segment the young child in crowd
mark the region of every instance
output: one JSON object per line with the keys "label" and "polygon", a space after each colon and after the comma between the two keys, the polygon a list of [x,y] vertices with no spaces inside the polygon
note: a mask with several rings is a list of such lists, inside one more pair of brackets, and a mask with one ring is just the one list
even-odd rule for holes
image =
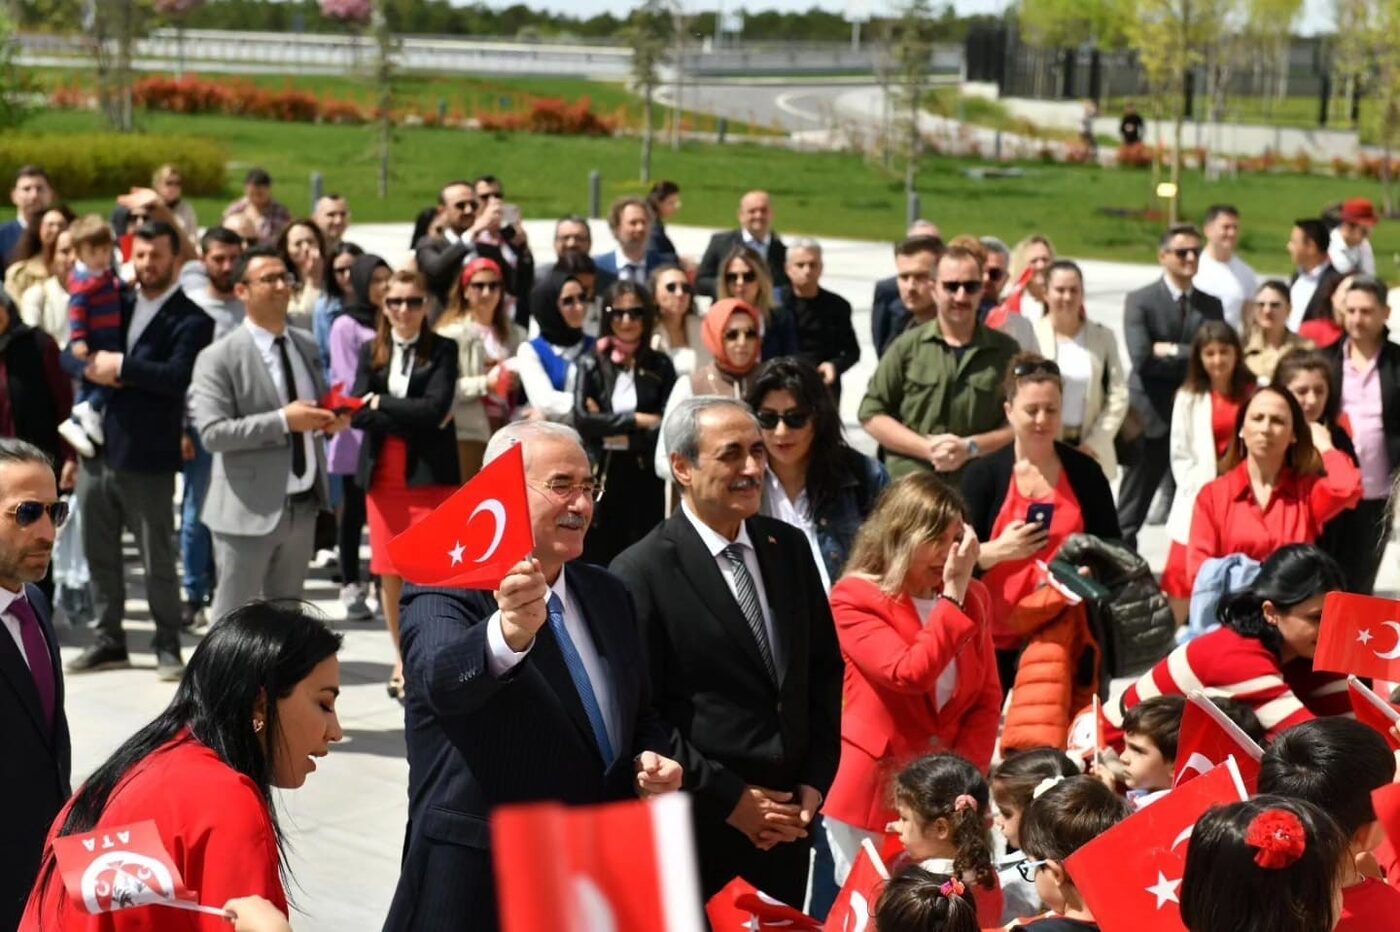
{"label": "young child in crowd", "polygon": [[[1164,696],[1146,699],[1126,712],[1123,719],[1124,749],[1120,757],[1123,766],[1122,779],[1128,790],[1127,797],[1135,808],[1141,808],[1172,788],[1180,728],[1186,700],[1182,696]],[[1106,782],[1114,778],[1101,767],[1099,771],[1101,775],[1107,774]]]}
{"label": "young child in crowd", "polygon": [[[67,283],[70,340],[67,352],[80,363],[89,362],[98,351],[122,352],[121,284],[112,266],[114,236],[108,224],[98,215],[90,214],[75,220],[68,230],[77,258]],[[59,433],[79,454],[88,457],[95,456],[95,447],[104,443],[102,413],[111,394],[111,388],[91,382],[83,378],[69,420],[59,427]]]}
{"label": "young child in crowd", "polygon": [[875,913],[875,929],[879,932],[978,932],[979,928],[976,909],[963,883],[955,878],[942,879],[919,867],[910,867],[895,876],[889,881],[879,899]]}
{"label": "young child in crowd", "polygon": [[1018,866],[1022,876],[1033,882],[1042,901],[1053,913],[1045,918],[1025,921],[1011,928],[1039,932],[1097,932],[1098,926],[1064,865],[1064,861],[1079,848],[1132,814],[1130,805],[1095,777],[1078,776],[1062,780],[1037,794],[1025,811],[1020,824],[1019,837],[1028,860]]}
{"label": "young child in crowd", "polygon": [[1371,803],[1371,792],[1394,781],[1397,763],[1384,737],[1368,726],[1350,718],[1332,717],[1309,721],[1285,731],[1266,751],[1260,768],[1259,792],[1299,799],[1312,804],[1331,817],[1348,837],[1350,855],[1343,868],[1343,912],[1337,929],[1346,932],[1400,927],[1400,893],[1379,878],[1364,876],[1357,867],[1356,860],[1372,853],[1385,836]]}
{"label": "young child in crowd", "polygon": [[[1190,932],[1331,932],[1340,913],[1342,877],[1351,857],[1345,832],[1323,812],[1305,801],[1266,794],[1253,799],[1211,809],[1196,824],[1190,838],[1180,896],[1180,915]],[[1366,926],[1371,929],[1391,928],[1394,923]]]}
{"label": "young child in crowd", "polygon": [[902,868],[905,858],[941,880],[955,879],[965,886],[968,897],[974,901],[978,914],[993,921],[1002,914],[1003,901],[992,859],[989,825],[990,791],[986,780],[974,765],[953,753],[927,755],[909,764],[896,778],[893,789],[895,807],[900,817],[886,829],[898,835],[905,852],[893,865],[896,870]]}
{"label": "young child in crowd", "polygon": [[1079,770],[1065,753],[1051,748],[1025,750],[1006,758],[993,768],[990,781],[991,795],[996,808],[995,825],[1006,841],[1007,853],[995,862],[1005,903],[1001,921],[1003,925],[1014,920],[1039,915],[1044,909],[1034,883],[1021,877],[1016,866],[1027,859],[1020,847],[1020,825],[1025,810],[1032,800],[1034,792],[1043,782],[1079,775]]}

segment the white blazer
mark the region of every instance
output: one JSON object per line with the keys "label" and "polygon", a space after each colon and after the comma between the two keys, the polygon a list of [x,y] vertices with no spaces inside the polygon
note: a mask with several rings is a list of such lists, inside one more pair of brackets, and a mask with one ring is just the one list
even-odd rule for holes
{"label": "white blazer", "polygon": [[[1091,377],[1086,393],[1084,419],[1081,442],[1094,451],[1097,461],[1111,482],[1119,471],[1114,441],[1126,416],[1129,403],[1127,377],[1122,365],[1115,336],[1108,328],[1086,319],[1084,347],[1090,354],[1092,365]],[[1055,360],[1058,352],[1058,340],[1047,315],[1034,322],[1034,333],[1040,354],[1048,359]]]}
{"label": "white blazer", "polygon": [[1212,406],[1210,393],[1198,394],[1181,389],[1175,396],[1170,434],[1170,467],[1176,483],[1176,491],[1166,526],[1170,540],[1187,545],[1189,540],[1195,501],[1200,490],[1219,475],[1212,424]]}

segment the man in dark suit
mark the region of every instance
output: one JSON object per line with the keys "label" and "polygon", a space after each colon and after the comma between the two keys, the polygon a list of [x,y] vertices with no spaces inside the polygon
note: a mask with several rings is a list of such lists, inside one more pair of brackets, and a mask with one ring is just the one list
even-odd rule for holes
{"label": "man in dark suit", "polygon": [[1191,282],[1197,271],[1203,240],[1194,225],[1180,224],[1167,229],[1160,240],[1158,258],[1163,270],[1162,279],[1130,293],[1125,300],[1125,342],[1133,366],[1129,382],[1131,406],[1141,415],[1145,427],[1138,464],[1127,466],[1119,494],[1118,516],[1125,543],[1136,548],[1136,535],[1145,519],[1153,497],[1169,470],[1169,434],[1175,395],[1184,380],[1195,333],[1206,320],[1223,320],[1223,306],[1218,299],[1194,288]]}
{"label": "man in dark suit", "polygon": [[652,220],[651,209],[642,197],[623,197],[615,200],[610,209],[608,221],[610,230],[617,244],[615,250],[593,256],[598,275],[598,293],[617,280],[634,281],[645,284],[653,271],[662,265],[677,263],[677,258],[673,255],[658,253],[649,249]]}
{"label": "man in dark suit", "polygon": [[124,352],[97,351],[90,359],[84,376],[114,390],[103,417],[105,443],[96,457],[83,460],[79,477],[84,550],[90,565],[98,623],[95,644],[67,666],[70,674],[129,666],[123,621],[126,594],[121,536],[124,527],[133,531],[143,560],[145,593],[156,628],[153,645],[159,677],[178,681],[183,670],[179,640],[181,608],[174,542],[173,508],[174,480],[181,467],[186,395],[197,354],[211,342],[215,322],[182,291],[176,280],[179,233],[159,220],[142,226],[134,234],[132,258],[137,284],[136,292],[123,294],[122,320]]}
{"label": "man in dark suit", "polygon": [[1334,292],[1344,277],[1332,264],[1328,256],[1329,234],[1325,224],[1315,217],[1296,220],[1286,246],[1296,270],[1290,281],[1290,297],[1291,309],[1288,322],[1289,329],[1296,332],[1304,321],[1331,318],[1333,314],[1331,300]]}
{"label": "man in dark suit", "polygon": [[0,226],[0,267],[7,266],[11,255],[30,223],[37,223],[54,200],[54,194],[51,183],[44,169],[35,165],[24,165],[17,171],[10,197],[17,210],[17,218]]}
{"label": "man in dark suit", "polygon": [[738,211],[739,229],[713,234],[700,263],[696,279],[696,293],[712,297],[717,297],[718,278],[722,272],[720,265],[735,247],[744,246],[756,253],[766,261],[771,275],[774,289],[785,288],[788,284],[786,269],[786,246],[772,228],[773,219],[770,196],[766,191],[757,190],[746,193],[741,199]]}
{"label": "man in dark suit", "polygon": [[442,307],[446,306],[450,290],[467,262],[478,256],[490,258],[510,274],[505,275],[506,291],[512,295],[520,296],[514,276],[514,266],[506,262],[498,245],[477,241],[479,236],[494,226],[499,228],[503,201],[495,199],[484,205],[478,200],[473,183],[459,179],[444,186],[438,195],[438,207],[443,233],[425,236],[414,246],[418,268],[429,282],[429,288]]}
{"label": "man in dark suit", "polygon": [[[936,313],[933,273],[944,250],[944,243],[936,233],[912,233],[909,237],[894,245],[896,275],[876,282],[872,306],[872,340],[878,356],[903,332],[932,318]],[[924,226],[937,229],[925,221],[920,221]]]}
{"label": "man in dark suit", "polygon": [[667,756],[673,735],[654,710],[632,603],[622,582],[600,568],[578,562],[598,489],[577,433],[565,425],[522,420],[499,430],[487,446],[487,462],[522,442],[535,553],[512,569],[496,592],[408,587],[402,599],[401,647],[407,684],[406,733],[409,767],[409,816],[401,876],[384,930],[423,932],[497,929],[498,923],[489,821],[493,809],[506,804],[548,800],[591,805],[679,789],[681,767]]}
{"label": "man in dark suit", "polygon": [[42,450],[23,440],[0,439],[0,628],[0,747],[0,784],[3,788],[5,830],[0,833],[0,928],[16,929],[39,868],[43,846],[49,827],[70,793],[70,744],[57,637],[50,621],[49,606],[36,584],[46,573],[59,527],[67,517],[67,504],[59,502],[52,462]]}
{"label": "man in dark suit", "polygon": [[695,832],[704,897],[708,898],[737,875],[785,903],[803,902],[811,844],[807,829],[834,777],[840,753],[840,713],[843,666],[827,599],[806,538],[788,524],[759,515],[766,455],[756,420],[741,402],[713,395],[684,400],[667,418],[664,430],[673,476],[683,490],[682,508],[614,561],[611,567],[628,585],[635,599],[661,716],[678,728],[676,754],[686,772],[685,788],[693,793]]}

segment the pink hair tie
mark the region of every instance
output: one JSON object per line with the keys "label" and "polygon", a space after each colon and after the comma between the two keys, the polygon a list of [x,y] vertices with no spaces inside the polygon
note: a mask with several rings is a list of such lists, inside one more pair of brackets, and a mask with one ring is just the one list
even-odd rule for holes
{"label": "pink hair tie", "polygon": [[949,897],[953,895],[964,896],[966,889],[964,883],[956,877],[952,877],[940,886],[940,893],[945,897]]}
{"label": "pink hair tie", "polygon": [[960,794],[955,799],[953,808],[955,812],[970,808],[975,813],[979,811],[979,806],[977,802],[971,795],[965,794]]}

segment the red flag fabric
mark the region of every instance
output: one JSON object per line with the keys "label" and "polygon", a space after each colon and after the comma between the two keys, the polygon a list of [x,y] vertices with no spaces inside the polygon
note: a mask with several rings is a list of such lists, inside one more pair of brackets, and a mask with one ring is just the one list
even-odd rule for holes
{"label": "red flag fabric", "polygon": [[1377,694],[1354,676],[1348,676],[1349,699],[1358,720],[1378,731],[1386,740],[1392,750],[1400,750],[1400,746],[1391,733],[1391,727],[1400,721],[1400,710]]}
{"label": "red flag fabric", "polygon": [[1391,847],[1400,847],[1400,783],[1391,783],[1372,791],[1372,800],[1373,808]]}
{"label": "red flag fabric", "polygon": [[822,924],[806,914],[759,891],[742,878],[735,878],[718,893],[713,896],[706,905],[706,914],[713,932],[756,932],[760,930],[782,930],[786,932],[822,932]]}
{"label": "red flag fabric", "polygon": [[1386,680],[1400,680],[1400,601],[1340,592],[1330,592],[1325,598],[1317,645],[1313,660],[1313,670],[1330,671]]}
{"label": "red flag fabric", "polygon": [[317,403],[318,407],[340,414],[357,412],[364,404],[364,399],[359,397],[344,395],[344,385],[341,381],[332,384],[327,392]]}
{"label": "red flag fabric", "polygon": [[998,330],[1004,326],[1011,314],[1021,314],[1020,307],[1022,296],[1030,281],[1035,276],[1035,267],[1028,266],[1020,275],[1005,298],[988,312],[984,324],[990,329]]}
{"label": "red flag fabric", "polygon": [[834,902],[823,927],[827,932],[854,932],[858,930],[874,930],[874,910],[890,876],[872,841],[867,839],[862,841],[860,849],[845,883]]}
{"label": "red flag fabric", "polygon": [[1171,791],[1074,852],[1064,864],[1102,932],[1185,932],[1179,913],[1181,883],[1190,834],[1198,818],[1211,807],[1249,798],[1233,760]]}
{"label": "red flag fabric", "polygon": [[169,906],[223,916],[222,909],[200,906],[195,902],[196,896],[185,888],[180,871],[164,847],[155,821],[148,821],[55,838],[53,847],[59,870],[70,899],[91,915],[151,905]]}
{"label": "red flag fabric", "polygon": [[1249,737],[1199,690],[1192,690],[1188,696],[1179,732],[1178,747],[1175,763],[1174,786],[1180,786],[1212,770],[1233,756],[1246,788],[1252,793],[1256,789],[1263,749]]}
{"label": "red flag fabric", "polygon": [[495,589],[512,566],[533,552],[534,542],[525,483],[522,448],[517,444],[486,467],[423,519],[396,536],[389,543],[390,558],[403,579],[422,585]]}
{"label": "red flag fabric", "polygon": [[659,798],[574,808],[552,803],[502,807],[493,814],[491,832],[503,932],[593,932],[597,930],[653,930],[657,932],[700,932],[704,929],[690,815],[690,797],[675,792]]}

